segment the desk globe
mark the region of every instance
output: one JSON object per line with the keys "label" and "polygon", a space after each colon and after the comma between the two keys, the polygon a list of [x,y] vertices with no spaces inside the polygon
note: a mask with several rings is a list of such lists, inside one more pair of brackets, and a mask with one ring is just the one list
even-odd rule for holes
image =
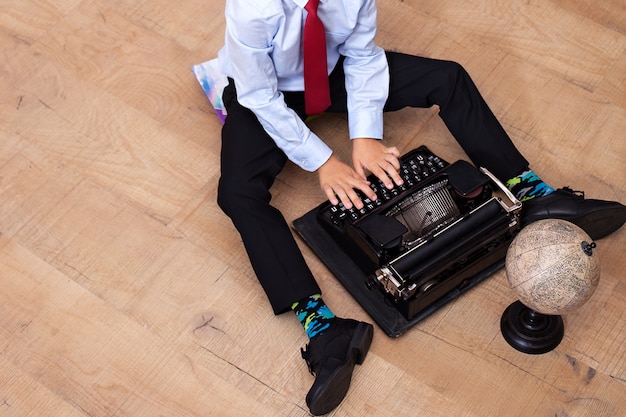
{"label": "desk globe", "polygon": [[564,334],[564,327],[561,315],[575,310],[584,304],[593,294],[599,282],[600,270],[598,258],[593,252],[595,245],[587,233],[577,226],[567,221],[555,219],[548,219],[535,222],[523,228],[514,239],[507,251],[505,262],[506,275],[511,288],[520,299],[506,309],[501,318],[501,332],[506,341],[517,350],[530,354],[539,354],[551,351],[561,342]]}

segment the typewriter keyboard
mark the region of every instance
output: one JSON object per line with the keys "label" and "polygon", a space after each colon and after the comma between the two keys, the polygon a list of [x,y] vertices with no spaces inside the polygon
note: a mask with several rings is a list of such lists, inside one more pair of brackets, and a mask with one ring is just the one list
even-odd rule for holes
{"label": "typewriter keyboard", "polygon": [[401,167],[399,172],[404,181],[402,185],[389,189],[374,175],[369,175],[370,186],[379,198],[373,201],[357,190],[357,194],[361,199],[364,205],[362,209],[351,208],[347,210],[341,202],[337,205],[329,205],[328,207],[330,218],[334,223],[351,223],[356,221],[375,210],[379,207],[414,188],[448,165],[448,163],[433,153],[426,146],[422,146],[400,157],[400,161]]}

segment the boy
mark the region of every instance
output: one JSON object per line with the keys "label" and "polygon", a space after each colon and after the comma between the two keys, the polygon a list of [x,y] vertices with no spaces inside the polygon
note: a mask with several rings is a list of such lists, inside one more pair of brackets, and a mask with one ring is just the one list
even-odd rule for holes
{"label": "boy", "polygon": [[[240,233],[254,270],[276,314],[291,310],[295,312],[310,339],[303,357],[316,378],[305,399],[313,415],[326,414],[338,406],[348,391],[354,366],[363,362],[371,344],[373,332],[372,324],[336,317],[323,302],[320,289],[305,262],[282,214],[270,204],[270,187],[288,159],[306,171],[318,173],[321,188],[332,203],[361,208],[363,204],[354,190],[376,199],[366,179],[366,172],[372,172],[390,188],[403,182],[398,173],[400,151],[382,143],[383,112],[404,108],[440,106],[440,117],[475,165],[487,168],[506,184],[524,204],[524,224],[547,217],[558,217],[577,223],[596,240],[616,230],[626,221],[626,207],[616,202],[586,200],[567,189],[554,190],[529,169],[529,163],[516,148],[481,96],[468,74],[456,63],[384,51],[375,44],[376,20],[376,0],[226,0],[226,42],[219,54],[220,69],[230,79],[222,97],[228,114],[222,133],[221,173],[218,202]],[[347,112],[352,150],[352,166],[340,161],[328,146],[305,125],[306,118],[322,112]]]}

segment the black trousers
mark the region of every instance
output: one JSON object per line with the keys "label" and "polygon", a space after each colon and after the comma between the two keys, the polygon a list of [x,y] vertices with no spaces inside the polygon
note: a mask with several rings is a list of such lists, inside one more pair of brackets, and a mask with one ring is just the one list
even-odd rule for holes
{"label": "black trousers", "polygon": [[[276,177],[287,162],[287,157],[267,134],[252,112],[237,102],[235,87],[232,80],[224,91],[223,100],[228,114],[222,130],[221,173],[218,191],[218,204],[229,217],[240,234],[254,271],[276,314],[287,311],[293,302],[321,292],[295,241],[290,228],[279,210],[271,205],[270,189]],[[407,107],[427,108],[437,104],[441,119],[475,165],[485,167],[504,182],[528,168],[528,163],[514,145],[483,99],[467,72],[457,63],[391,52],[387,52],[390,74],[390,93],[384,111],[392,111]],[[346,112],[347,108],[343,69],[340,61],[330,77],[332,103],[327,112]],[[303,92],[284,92],[287,105],[305,119]]]}

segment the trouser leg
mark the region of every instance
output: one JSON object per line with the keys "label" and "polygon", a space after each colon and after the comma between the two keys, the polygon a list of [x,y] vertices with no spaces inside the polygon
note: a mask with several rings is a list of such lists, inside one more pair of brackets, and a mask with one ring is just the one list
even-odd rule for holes
{"label": "trouser leg", "polygon": [[224,101],[228,114],[222,131],[221,174],[218,191],[218,204],[229,217],[240,234],[254,271],[266,294],[275,313],[281,313],[289,309],[292,303],[321,292],[296,243],[291,230],[280,211],[270,204],[271,197],[270,190],[275,178],[285,165],[287,158],[266,133],[252,112],[241,106],[237,101],[233,83],[224,91]]}
{"label": "trouser leg", "polygon": [[[506,181],[528,168],[528,162],[516,148],[486,103],[470,77],[460,64],[453,62],[433,59],[393,52],[387,52],[390,75],[390,89],[385,111],[394,111],[406,107],[428,108],[437,105],[440,110],[439,115],[449,130],[475,165],[487,168],[501,180]],[[328,111],[346,112],[346,98],[343,70],[339,66],[331,77],[331,91],[333,103]]]}
{"label": "trouser leg", "polygon": [[507,180],[528,167],[528,162],[517,149],[486,103],[470,77],[463,67],[455,62],[438,60],[397,53],[387,52],[390,71],[390,92],[386,110],[396,110],[406,106],[423,107],[439,106],[441,119],[472,161],[478,166],[485,167],[502,180]]}

